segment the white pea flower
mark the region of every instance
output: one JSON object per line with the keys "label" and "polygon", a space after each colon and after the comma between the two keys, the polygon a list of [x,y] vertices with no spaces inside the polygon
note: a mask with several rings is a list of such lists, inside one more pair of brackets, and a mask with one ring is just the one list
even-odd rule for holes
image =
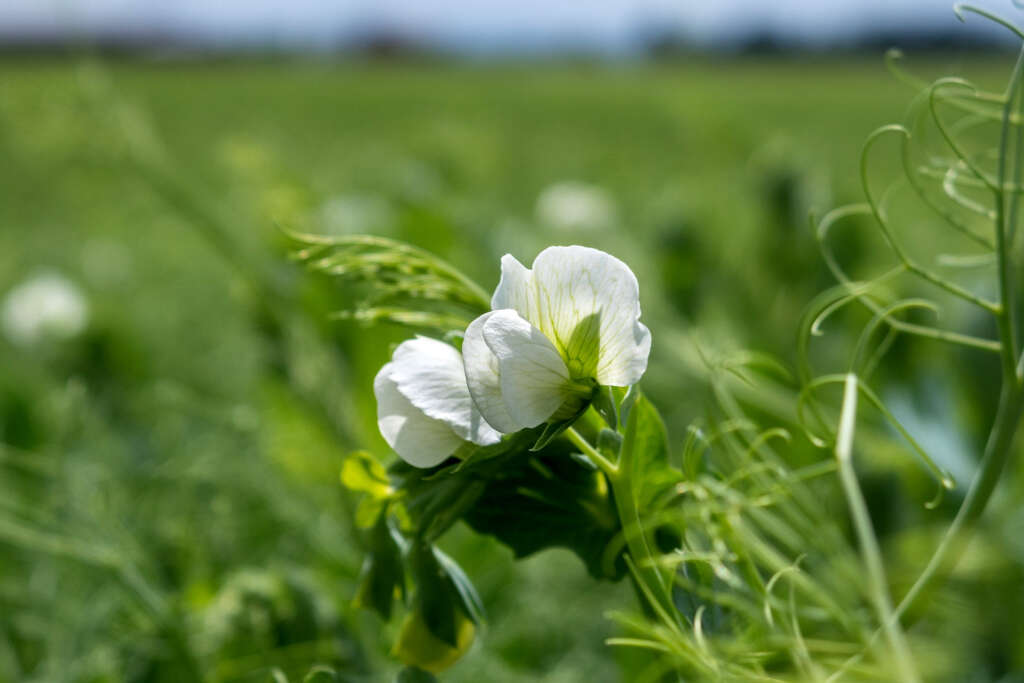
{"label": "white pea flower", "polygon": [[325,202],[320,211],[329,233],[340,235],[365,232],[369,230],[381,230],[391,226],[395,221],[395,211],[385,198],[375,195],[344,194],[333,197]]}
{"label": "white pea flower", "polygon": [[87,327],[89,315],[87,302],[77,286],[66,278],[54,272],[47,271],[38,274],[15,287],[6,295],[0,308],[0,320],[4,333],[12,342],[21,346],[30,347],[45,339],[68,339],[81,333]]}
{"label": "white pea flower", "polygon": [[509,433],[538,425],[550,419],[571,415],[592,393],[595,383],[604,386],[628,386],[637,382],[646,369],[651,341],[650,332],[640,321],[639,287],[635,275],[623,262],[599,250],[578,246],[548,247],[536,257],[531,271],[509,254],[502,257],[502,277],[492,299],[492,312],[480,316],[467,328],[462,349],[470,394],[486,421],[500,432]]}
{"label": "white pea flower", "polygon": [[466,441],[485,446],[497,443],[501,436],[482,417],[469,392],[461,354],[450,344],[424,337],[417,337],[399,345],[388,363],[381,368],[374,381],[374,390],[377,401],[379,430],[387,442],[406,462],[416,467],[427,468],[441,463]]}

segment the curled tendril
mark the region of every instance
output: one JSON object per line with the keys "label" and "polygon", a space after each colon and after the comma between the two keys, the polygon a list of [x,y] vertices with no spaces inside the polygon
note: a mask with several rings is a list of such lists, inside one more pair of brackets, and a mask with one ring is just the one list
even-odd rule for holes
{"label": "curled tendril", "polygon": [[[867,282],[850,282],[837,285],[818,295],[807,308],[801,322],[797,341],[798,373],[802,382],[806,383],[813,375],[809,355],[809,343],[811,338],[822,334],[821,327],[828,317],[849,303],[866,299],[872,288],[878,287],[880,283],[876,280]],[[872,304],[878,311],[883,310],[872,300]]]}
{"label": "curled tendril", "polygon": [[[824,447],[825,441],[817,436],[809,429],[803,412],[806,401],[805,393],[814,375],[810,360],[809,345],[811,338],[821,334],[820,328],[826,318],[849,303],[860,299],[862,295],[866,294],[869,286],[864,283],[850,283],[838,285],[818,295],[808,307],[801,321],[797,342],[797,351],[798,373],[803,389],[798,400],[796,414],[797,420],[812,443],[819,447]],[[814,419],[822,430],[827,430],[828,422],[815,403],[810,404]]]}
{"label": "curled tendril", "polygon": [[789,443],[792,437],[789,431],[780,427],[767,429],[763,431],[754,438],[746,450],[744,457],[748,459],[765,444],[772,439],[778,439],[784,442]]}
{"label": "curled tendril", "polygon": [[[812,404],[813,394],[818,388],[829,385],[842,383],[846,381],[846,374],[832,374],[817,377],[805,384],[798,397],[796,410],[797,420],[807,438],[814,446],[822,449],[827,448],[835,435],[820,436],[809,427],[804,412],[808,404]],[[816,416],[821,427],[824,431],[828,430],[827,423],[819,412]]]}
{"label": "curled tendril", "polygon": [[[1004,246],[1008,249],[1012,248],[1016,233],[1019,202],[1015,201],[1010,202],[1008,215],[1002,215],[1005,209],[1004,194],[1007,189],[1006,177],[1007,141],[1010,135],[1010,122],[1014,115],[1020,118],[1024,105],[1024,98],[1019,95],[1021,70],[1024,63],[1024,45],[1014,68],[1014,77],[1006,92],[1006,101],[1002,110],[1003,117],[998,164],[999,192],[996,197],[998,211],[996,216],[997,228],[997,236],[1006,238]],[[1010,184],[1011,192],[1017,193],[1021,182],[1021,166],[1020,161],[1021,153],[1024,148],[1024,132],[1018,126],[1015,130],[1014,148],[1011,156],[1015,161],[1013,169],[1013,178]],[[1016,99],[1016,112],[1014,108],[1014,99]]]}
{"label": "curled tendril", "polygon": [[929,510],[933,510],[937,508],[945,498],[946,487],[940,483],[936,488],[936,492],[935,496],[924,504],[924,507]]}
{"label": "curled tendril", "polygon": [[939,317],[939,309],[933,302],[923,299],[909,299],[896,302],[876,313],[863,331],[852,354],[849,366],[849,372],[863,376],[861,371],[866,365],[860,362],[871,338],[881,325],[886,323],[889,318],[897,313],[914,309],[927,309]]}
{"label": "curled tendril", "polygon": [[889,410],[884,403],[870,387],[858,380],[858,388],[860,392],[885,418],[894,429],[901,435],[925,466],[927,470],[943,489],[951,490],[956,487],[956,482],[951,473],[938,465],[928,454],[926,450],[918,443],[902,424]]}
{"label": "curled tendril", "polygon": [[712,447],[720,440],[728,437],[729,435],[754,429],[756,429],[756,424],[748,419],[728,419],[719,424],[715,430],[705,437],[708,447]]}
{"label": "curled tendril", "polygon": [[[929,283],[955,296],[995,314],[999,311],[998,305],[983,298],[917,264],[908,255],[896,239],[888,223],[884,210],[870,190],[868,162],[872,148],[881,137],[887,134],[896,133],[907,137],[911,133],[903,126],[895,123],[879,128],[868,137],[861,154],[860,170],[862,187],[872,214],[886,242],[903,267]],[[958,156],[963,159],[962,153],[954,149]],[[949,142],[948,133],[943,132]]]}
{"label": "curled tendril", "polygon": [[839,283],[848,284],[853,281],[844,271],[828,245],[827,237],[833,225],[849,217],[856,216],[868,216],[872,213],[870,207],[866,204],[851,204],[834,209],[825,214],[820,221],[816,222],[813,213],[810,217],[812,230],[827,267]]}
{"label": "curled tendril", "polygon": [[[955,4],[953,10],[958,19],[962,22],[967,23],[963,13],[973,13],[990,20],[1006,28],[1019,38],[1024,40],[1024,32],[1012,22],[1000,16],[982,8],[973,5],[963,4]],[[1019,8],[1022,7],[1017,0],[1013,0],[1013,4]]]}
{"label": "curled tendril", "polygon": [[990,239],[977,233],[961,221],[954,212],[940,205],[932,199],[931,195],[919,180],[918,174],[925,175],[926,171],[920,170],[916,172],[911,159],[911,143],[914,136],[909,132],[903,139],[901,147],[901,159],[905,176],[910,186],[921,200],[956,231],[969,239],[988,249],[994,249],[994,242]]}
{"label": "curled tendril", "polygon": [[687,435],[684,443],[681,460],[685,468],[691,475],[695,475],[697,470],[696,465],[699,461],[699,458],[709,449],[711,445],[700,426],[696,424],[690,424],[687,429]]}
{"label": "curled tendril", "polygon": [[938,264],[948,268],[965,269],[988,268],[995,265],[996,259],[994,253],[964,255],[943,253],[938,255],[937,260]]}
{"label": "curled tendril", "polygon": [[[916,172],[921,175],[938,180],[945,178],[947,172],[950,167],[949,165],[941,165],[935,162],[933,166],[928,166],[922,165],[917,168]],[[974,179],[960,175],[957,179],[958,186],[974,189],[981,189],[985,187],[983,183]],[[1018,193],[1024,191],[1024,185],[1017,183],[1007,182],[1002,185],[1003,191]],[[994,156],[997,153],[993,150],[988,150],[986,153]]]}
{"label": "curled tendril", "polygon": [[[907,430],[872,389],[857,377],[857,390],[883,417],[901,436],[925,467],[926,471],[945,489],[950,490],[955,489],[956,483],[951,473],[938,465],[921,445]],[[845,384],[848,380],[849,374],[831,374],[817,377],[805,386],[798,397],[797,413],[801,426],[810,441],[819,448],[827,448],[835,437],[834,433],[824,437],[812,431],[804,419],[804,407],[813,400],[813,394],[821,387],[839,384]]]}
{"label": "curled tendril", "polygon": [[800,571],[799,565],[807,555],[800,555],[791,565],[783,567],[774,573],[765,585],[764,592],[764,610],[765,620],[769,625],[774,626],[774,622],[771,605],[772,591],[775,585],[780,579],[789,574]]}
{"label": "curled tendril", "polygon": [[905,55],[899,48],[891,48],[885,52],[884,60],[886,67],[895,78],[917,91],[922,90],[927,87],[927,82],[918,78],[902,67],[900,64],[904,59]]}
{"label": "curled tendril", "polygon": [[[824,260],[829,270],[842,286],[855,290],[862,287],[870,289],[881,285],[906,271],[905,265],[900,264],[867,283],[854,281],[843,269],[828,244],[827,237],[832,226],[839,221],[855,215],[871,215],[871,207],[866,204],[854,204],[838,208],[826,214],[814,228],[814,233]],[[999,342],[942,329],[910,323],[889,318],[887,323],[898,331],[990,352],[999,353],[1002,347]],[[881,310],[880,305],[869,297],[862,296],[857,299],[875,315]],[[806,348],[805,335],[801,334],[798,344],[798,352]],[[814,225],[814,216],[810,218]]]}
{"label": "curled tendril", "polygon": [[[986,106],[977,103],[1001,105],[1005,103],[1005,94],[976,89],[968,99],[964,99],[963,95],[951,95],[944,101],[951,106],[962,111],[975,114],[989,121],[1000,121],[1002,117],[998,108]],[[903,59],[903,52],[897,49],[890,49],[886,55],[886,65],[888,69],[897,79],[913,88],[919,95],[915,98],[915,102],[928,93],[931,83],[915,76],[908,71],[900,67],[898,63]],[[1022,121],[1020,117],[1015,117],[1012,123],[1019,126]]]}
{"label": "curled tendril", "polygon": [[995,211],[963,194],[958,188],[958,182],[967,185],[969,179],[962,177],[961,171],[966,165],[959,161],[948,167],[942,179],[942,187],[946,196],[962,208],[989,220],[995,220],[996,216]]}
{"label": "curled tendril", "polygon": [[995,191],[997,188],[994,180],[979,167],[972,162],[971,157],[960,145],[940,114],[938,108],[938,103],[946,101],[940,97],[940,93],[947,88],[960,88],[969,90],[972,95],[977,95],[978,89],[970,82],[960,78],[949,77],[936,80],[929,89],[928,94],[929,108],[933,122],[949,148],[970,171],[991,190]]}

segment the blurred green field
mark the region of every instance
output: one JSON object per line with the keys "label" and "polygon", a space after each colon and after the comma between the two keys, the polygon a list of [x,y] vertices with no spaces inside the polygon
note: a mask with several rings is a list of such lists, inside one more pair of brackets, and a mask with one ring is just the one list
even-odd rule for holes
{"label": "blurred green field", "polygon": [[[389,680],[388,642],[397,628],[349,607],[361,561],[360,541],[337,473],[347,452],[361,447],[391,458],[376,429],[371,377],[409,331],[391,324],[372,328],[327,317],[349,294],[287,262],[281,227],[332,233],[369,232],[409,241],[442,255],[491,291],[503,252],[527,262],[547,244],[589,244],[619,256],[636,271],[654,347],[645,389],[663,408],[675,442],[701,413],[705,392],[683,368],[682,335],[698,330],[711,347],[763,349],[791,364],[800,313],[817,292],[831,284],[807,226],[807,213],[861,198],[856,170],[860,147],[873,128],[901,118],[914,92],[887,73],[880,58],[863,60],[711,61],[671,64],[401,64],[138,62],[8,59],[0,64],[0,296],[39,271],[57,271],[78,285],[88,304],[90,324],[74,339],[22,344],[0,337],[0,681],[264,681],[274,665],[297,677],[316,661],[336,665],[361,681]],[[570,554],[553,550],[519,563],[495,543],[461,528],[445,544],[479,586],[492,626],[444,681],[632,681],[643,659],[602,645],[616,629],[600,615],[631,603],[630,587],[597,583]],[[537,204],[546,189],[569,180],[597,188],[604,211],[597,219],[565,225]],[[982,62],[926,61],[915,68],[930,78],[952,71],[998,86],[1011,65],[995,58]],[[911,398],[955,385],[984,397],[988,367],[962,364],[936,382],[904,385]],[[950,367],[949,357],[900,346],[888,371],[894,379]],[[1011,652],[1024,641],[1007,603],[978,638],[998,632]],[[876,495],[895,506],[925,485],[882,474]],[[164,173],[154,179],[124,152],[140,146]],[[984,434],[971,411],[957,405],[968,442]],[[846,251],[870,260],[875,242],[850,235]],[[900,511],[879,519],[894,530],[907,522]]]}

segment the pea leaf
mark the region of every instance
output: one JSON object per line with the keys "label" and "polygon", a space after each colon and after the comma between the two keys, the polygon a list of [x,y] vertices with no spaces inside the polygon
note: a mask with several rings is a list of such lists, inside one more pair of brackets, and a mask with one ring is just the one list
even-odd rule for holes
{"label": "pea leaf", "polygon": [[589,407],[589,403],[584,403],[574,414],[567,418],[547,423],[544,427],[543,432],[530,449],[534,452],[542,450],[544,448],[571,426],[586,412]]}
{"label": "pea leaf", "polygon": [[[638,394],[630,408],[620,454],[619,467],[623,469],[631,490],[635,508],[640,516],[628,522],[637,524],[651,553],[668,550],[659,544],[659,540],[666,544],[677,545],[680,540],[674,527],[669,525],[663,530],[647,522],[646,517],[657,515],[656,501],[681,481],[681,473],[670,465],[669,460],[666,429],[658,412],[646,398]],[[648,570],[662,575],[658,585],[666,598],[671,600],[672,569],[652,568]]]}
{"label": "pea leaf", "polygon": [[640,393],[638,385],[635,384],[628,387],[624,392],[620,389],[615,390],[615,396],[621,396],[618,410],[620,426],[625,426],[628,422],[630,411]]}
{"label": "pea leaf", "polygon": [[457,647],[457,610],[461,599],[448,573],[440,562],[431,545],[417,542],[412,548],[411,557],[412,570],[416,586],[416,595],[415,599],[418,604],[414,609],[419,609],[428,630],[437,638],[452,647]]}
{"label": "pea leaf", "polygon": [[403,500],[419,536],[429,542],[461,518],[477,532],[491,535],[512,549],[516,557],[524,557],[549,547],[564,547],[577,554],[594,577],[618,579],[625,573],[625,565],[613,555],[605,559],[606,550],[620,530],[617,514],[604,475],[591,463],[573,458],[576,449],[566,439],[555,439],[535,453],[529,449],[537,442],[542,427],[509,436],[496,446],[484,447],[469,460],[428,470],[419,470],[398,462],[390,468],[391,480],[406,493]]}
{"label": "pea leaf", "polygon": [[609,573],[603,560],[606,549],[619,531],[618,518],[603,474],[571,457],[572,446],[564,441],[556,441],[539,453],[532,453],[504,462],[502,469],[486,482],[486,487],[473,506],[466,511],[464,519],[475,531],[492,535],[511,549],[518,559],[550,547],[564,547],[578,555],[594,578],[618,579],[625,573],[625,566],[622,562],[609,563],[615,568]]}
{"label": "pea leaf", "polygon": [[448,576],[460,599],[463,609],[476,625],[481,625],[486,617],[483,602],[469,578],[458,564],[449,556],[435,546],[434,551],[435,556]]}
{"label": "pea leaf", "polygon": [[385,620],[390,619],[396,591],[404,594],[405,585],[402,552],[388,523],[386,511],[382,511],[370,535],[370,548],[362,569],[360,584],[354,600],[355,606],[374,610]]}
{"label": "pea leaf", "polygon": [[681,473],[670,464],[669,459],[667,434],[664,422],[653,404],[638,392],[628,412],[628,418],[621,450],[623,465],[631,468],[630,475],[638,510],[650,510],[654,500],[681,480]]}
{"label": "pea leaf", "polygon": [[350,490],[368,494],[375,499],[386,498],[392,493],[386,470],[372,455],[365,451],[355,451],[346,458],[342,466],[340,477],[342,484]]}
{"label": "pea leaf", "polygon": [[393,491],[385,469],[366,451],[356,451],[346,458],[342,466],[340,477],[342,484],[351,491],[365,494],[357,506],[355,518],[358,528],[370,528],[379,517]]}

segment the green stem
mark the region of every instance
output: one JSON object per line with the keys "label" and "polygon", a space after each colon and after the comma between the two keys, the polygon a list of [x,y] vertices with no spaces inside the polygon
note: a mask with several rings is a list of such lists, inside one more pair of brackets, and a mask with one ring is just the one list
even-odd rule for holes
{"label": "green stem", "polygon": [[564,432],[571,442],[575,445],[603,471],[607,477],[611,480],[619,475],[619,466],[613,463],[609,460],[595,448],[581,435],[572,427],[569,427]]}
{"label": "green stem", "polygon": [[580,434],[571,427],[564,432],[570,441],[576,446],[602,470],[610,485],[629,555],[635,568],[637,580],[647,584],[648,591],[640,590],[641,595],[648,595],[651,609],[669,624],[679,626],[678,613],[671,599],[671,585],[657,565],[658,555],[653,539],[642,524],[641,515],[634,493],[631,463],[621,461],[613,463],[596,449]]}
{"label": "green stem", "polygon": [[995,422],[983,456],[978,474],[974,480],[957,514],[927,565],[897,607],[895,617],[899,618],[914,606],[924,591],[939,574],[939,569],[950,571],[961,553],[956,553],[950,561],[951,550],[960,548],[967,539],[974,522],[980,517],[997,484],[1012,451],[1012,446],[1024,409],[1024,393],[1016,386],[1004,386]]}
{"label": "green stem", "polygon": [[[1015,65],[1007,91],[1003,113],[998,160],[998,185],[994,192],[994,200],[996,212],[995,227],[1000,307],[996,315],[999,334],[1002,346],[1004,384],[1016,385],[1018,381],[1016,370],[1017,352],[1016,307],[1014,277],[1010,252],[1012,236],[1017,215],[1016,208],[1017,198],[1014,192],[1010,193],[1012,206],[1008,207],[1005,189],[1010,143],[1009,138],[1011,133],[1009,120],[1019,96],[1019,85],[1024,72],[1024,48],[1022,50]],[[1015,177],[1019,174],[1019,161],[1014,153],[1013,163]]]}
{"label": "green stem", "polygon": [[887,586],[883,561],[867,508],[852,465],[852,453],[859,386],[857,375],[851,373],[846,376],[842,408],[835,450],[839,476],[862,551],[872,599],[893,653],[900,682],[916,683],[920,678],[914,667],[912,657],[898,618],[895,614]]}

